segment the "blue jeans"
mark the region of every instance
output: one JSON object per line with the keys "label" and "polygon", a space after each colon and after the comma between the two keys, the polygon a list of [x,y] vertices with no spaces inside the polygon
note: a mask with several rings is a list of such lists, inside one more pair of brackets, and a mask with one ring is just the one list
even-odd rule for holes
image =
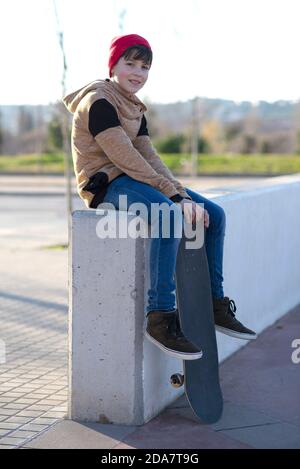
{"label": "blue jeans", "polygon": [[[169,311],[174,310],[176,301],[176,288],[174,276],[175,272],[177,252],[181,238],[174,235],[175,225],[174,218],[182,222],[183,216],[181,207],[159,191],[147,184],[138,181],[127,175],[122,175],[110,183],[103,201],[105,203],[110,203],[119,210],[119,195],[127,195],[127,207],[130,208],[131,203],[142,202],[148,207],[148,223],[154,222],[151,218],[151,203],[166,203],[173,206],[175,210],[180,213],[180,217],[173,217],[171,212],[171,222],[170,237],[162,237],[160,228],[159,237],[150,238],[150,287],[148,291],[148,303],[146,311],[159,310]],[[225,231],[225,212],[220,206],[188,188],[184,188],[192,200],[198,203],[204,203],[204,208],[208,211],[210,222],[205,234],[205,245],[208,261],[211,280],[212,296],[216,298],[224,297],[223,288],[223,250]],[[161,227],[161,219],[157,220]]]}

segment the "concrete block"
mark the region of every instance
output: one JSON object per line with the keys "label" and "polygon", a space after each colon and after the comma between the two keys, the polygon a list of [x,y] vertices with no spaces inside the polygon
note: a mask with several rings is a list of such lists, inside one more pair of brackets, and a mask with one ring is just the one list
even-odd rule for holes
{"label": "concrete block", "polygon": [[[145,301],[149,280],[148,263],[150,239],[142,238],[110,238],[102,239],[97,236],[97,225],[103,216],[97,214],[97,210],[80,210],[73,213],[72,238],[69,260],[70,306],[69,337],[69,418],[75,420],[132,425],[141,425],[157,414],[182,393],[182,389],[173,389],[169,383],[169,376],[174,372],[182,370],[182,363],[160,351],[144,337],[146,307]],[[111,211],[111,217],[116,216],[119,223],[126,222],[127,212],[119,211]],[[133,219],[134,215],[128,215],[128,224]]]}

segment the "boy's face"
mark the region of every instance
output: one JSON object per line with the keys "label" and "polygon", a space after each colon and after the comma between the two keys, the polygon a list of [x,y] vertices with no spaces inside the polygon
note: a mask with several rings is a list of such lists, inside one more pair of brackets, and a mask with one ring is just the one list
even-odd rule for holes
{"label": "boy's face", "polygon": [[125,59],[122,56],[112,70],[112,80],[116,82],[126,91],[133,94],[139,91],[143,87],[147,80],[150,67],[149,65],[144,64],[144,62],[140,60],[130,59]]}

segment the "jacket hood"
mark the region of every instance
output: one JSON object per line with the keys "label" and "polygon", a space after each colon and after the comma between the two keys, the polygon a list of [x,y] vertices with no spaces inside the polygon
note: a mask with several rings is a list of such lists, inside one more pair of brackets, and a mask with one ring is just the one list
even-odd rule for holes
{"label": "jacket hood", "polygon": [[90,92],[100,92],[105,90],[109,95],[120,94],[126,98],[130,101],[143,107],[144,112],[147,111],[146,105],[139,100],[136,95],[129,93],[125,91],[116,83],[111,80],[98,79],[71,93],[65,96],[62,101],[66,107],[70,112],[74,114],[81,100]]}
{"label": "jacket hood", "polygon": [[95,91],[100,88],[104,80],[95,80],[87,85],[65,96],[62,100],[65,105],[70,112],[73,113],[75,112],[80,102],[84,97],[86,94],[92,91]]}

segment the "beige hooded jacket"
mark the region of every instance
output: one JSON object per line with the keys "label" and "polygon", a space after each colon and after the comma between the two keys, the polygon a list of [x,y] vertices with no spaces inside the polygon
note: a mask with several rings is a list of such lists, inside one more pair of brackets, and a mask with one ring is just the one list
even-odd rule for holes
{"label": "beige hooded jacket", "polygon": [[[94,81],[63,98],[63,102],[67,108],[73,115],[71,141],[73,162],[79,196],[82,198],[88,208],[95,208],[103,199],[109,183],[114,179],[124,173],[137,180],[150,185],[169,197],[179,194],[183,197],[190,198],[182,186],[173,176],[171,172],[162,161],[153,146],[147,131],[139,135],[143,115],[147,108],[134,94],[128,93],[117,83],[107,78]],[[118,122],[113,126],[106,125],[97,135],[92,135],[89,124],[89,115],[91,107],[97,100],[105,100],[106,104],[113,106],[113,112],[117,112]]]}

